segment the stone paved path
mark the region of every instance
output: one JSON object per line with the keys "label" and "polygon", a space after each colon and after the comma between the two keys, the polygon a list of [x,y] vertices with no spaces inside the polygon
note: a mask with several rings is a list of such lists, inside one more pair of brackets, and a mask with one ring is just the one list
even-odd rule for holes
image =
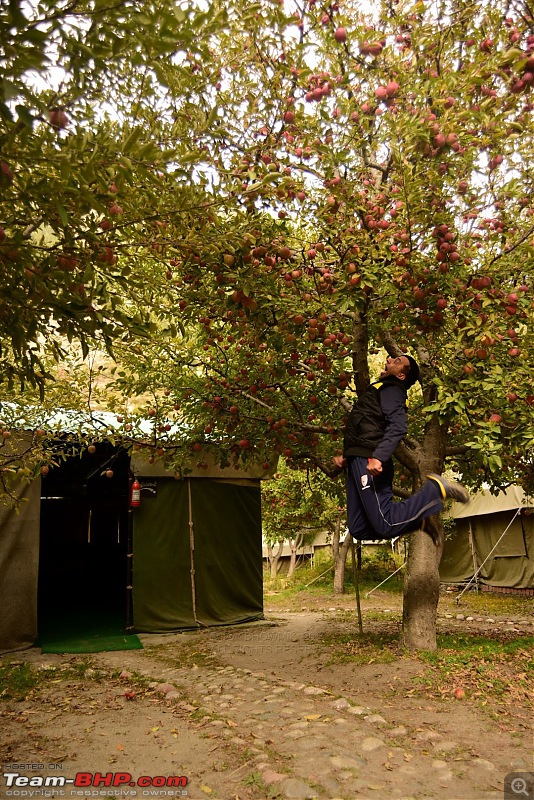
{"label": "stone paved path", "polygon": [[[531,753],[484,718],[464,711],[466,722],[477,726],[475,731],[456,730],[451,737],[447,707],[428,716],[432,724],[414,724],[408,707],[402,720],[397,707],[360,705],[361,688],[344,680],[343,687],[326,689],[319,673],[315,681],[294,680],[291,674],[290,642],[295,640],[295,630],[282,624],[274,670],[263,670],[230,664],[236,651],[256,664],[264,646],[265,629],[260,627],[226,638],[223,631],[192,636],[144,637],[144,651],[104,653],[92,657],[100,682],[94,682],[68,703],[49,694],[44,704],[27,711],[31,731],[44,724],[48,742],[67,752],[62,768],[71,775],[80,770],[126,769],[132,773],[189,776],[189,798],[220,800],[255,798],[328,798],[332,800],[367,800],[437,798],[441,800],[502,800],[503,777],[512,770],[532,769]],[[183,665],[182,648],[202,650],[208,640],[217,660]],[[41,665],[60,667],[67,657],[33,655],[32,660]],[[491,759],[485,757],[484,736],[493,742]],[[69,730],[76,746],[69,751],[65,737]],[[148,682],[148,695],[139,690],[141,676]],[[281,667],[286,634],[288,665]],[[128,702],[127,692],[139,692],[135,702]],[[158,797],[181,796],[162,789]],[[82,733],[79,716],[84,713]]]}

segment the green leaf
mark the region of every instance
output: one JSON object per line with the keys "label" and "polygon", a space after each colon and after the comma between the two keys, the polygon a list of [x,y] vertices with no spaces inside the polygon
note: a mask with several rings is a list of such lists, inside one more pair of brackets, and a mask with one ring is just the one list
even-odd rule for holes
{"label": "green leaf", "polygon": [[0,83],[1,88],[2,96],[5,101],[9,101],[10,100],[20,96],[21,90],[19,86],[5,78],[3,78]]}
{"label": "green leaf", "polygon": [[122,151],[124,154],[128,154],[139,140],[142,135],[143,131],[140,126],[134,128],[127,137],[124,142],[122,146]]}
{"label": "green leaf", "polygon": [[33,126],[34,118],[28,109],[24,106],[20,105],[16,105],[15,109],[17,112],[19,120],[26,126],[31,129]]}
{"label": "green leaf", "polygon": [[59,214],[61,220],[64,226],[67,226],[69,223],[69,216],[66,210],[62,204],[57,202],[56,207],[56,208]]}

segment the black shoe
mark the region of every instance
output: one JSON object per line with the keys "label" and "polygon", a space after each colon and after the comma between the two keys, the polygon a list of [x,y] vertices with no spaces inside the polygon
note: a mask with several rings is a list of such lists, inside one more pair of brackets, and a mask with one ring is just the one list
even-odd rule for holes
{"label": "black shoe", "polygon": [[463,485],[458,482],[448,479],[443,476],[432,473],[427,476],[428,478],[436,483],[440,489],[443,499],[449,498],[461,503],[467,503],[470,499],[469,494]]}

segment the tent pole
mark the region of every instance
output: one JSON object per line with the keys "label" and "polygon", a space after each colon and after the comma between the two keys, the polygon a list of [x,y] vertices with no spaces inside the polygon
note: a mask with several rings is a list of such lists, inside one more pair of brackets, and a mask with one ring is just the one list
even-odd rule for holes
{"label": "tent pole", "polygon": [[[133,629],[133,536],[133,509],[129,504],[128,509],[127,525],[126,568],[126,606],[125,610],[126,624],[126,631],[130,633]],[[132,474],[129,475],[129,484],[128,497],[131,497],[132,484],[134,479]]]}
{"label": "tent pole", "polygon": [[196,596],[195,577],[194,554],[194,532],[192,508],[191,479],[187,477],[188,489],[189,513],[189,530],[190,552],[190,564],[191,586],[191,593],[193,617],[198,626],[199,624],[196,613]]}
{"label": "tent pole", "polygon": [[469,518],[469,541],[471,550],[474,569],[475,583],[476,590],[478,593],[479,589],[478,568],[477,556],[474,539],[472,524],[471,518]]}

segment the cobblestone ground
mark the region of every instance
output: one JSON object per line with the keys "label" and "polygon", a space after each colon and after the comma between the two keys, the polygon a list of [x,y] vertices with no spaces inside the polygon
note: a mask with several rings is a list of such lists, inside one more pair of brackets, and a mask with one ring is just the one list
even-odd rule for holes
{"label": "cobblestone ground", "polygon": [[[143,637],[144,650],[95,654],[78,679],[67,670],[80,662],[80,656],[44,656],[36,649],[12,657],[53,672],[28,701],[1,701],[0,755],[5,769],[25,775],[63,775],[71,778],[79,772],[130,772],[132,781],[117,788],[66,788],[52,794],[65,797],[181,797],[232,800],[281,798],[380,799],[438,798],[445,800],[502,800],[505,775],[532,770],[532,728],[527,724],[504,727],[486,710],[448,698],[435,700],[413,690],[421,664],[404,658],[403,664],[331,664],[318,644],[331,625],[327,614],[278,614],[276,619],[237,629],[215,629],[193,634]],[[145,788],[134,786],[139,776],[187,777],[187,788],[160,786]],[[17,793],[5,788],[2,798],[43,796],[44,790],[31,790],[29,786]],[[6,768],[11,764],[33,765],[34,769]]]}

